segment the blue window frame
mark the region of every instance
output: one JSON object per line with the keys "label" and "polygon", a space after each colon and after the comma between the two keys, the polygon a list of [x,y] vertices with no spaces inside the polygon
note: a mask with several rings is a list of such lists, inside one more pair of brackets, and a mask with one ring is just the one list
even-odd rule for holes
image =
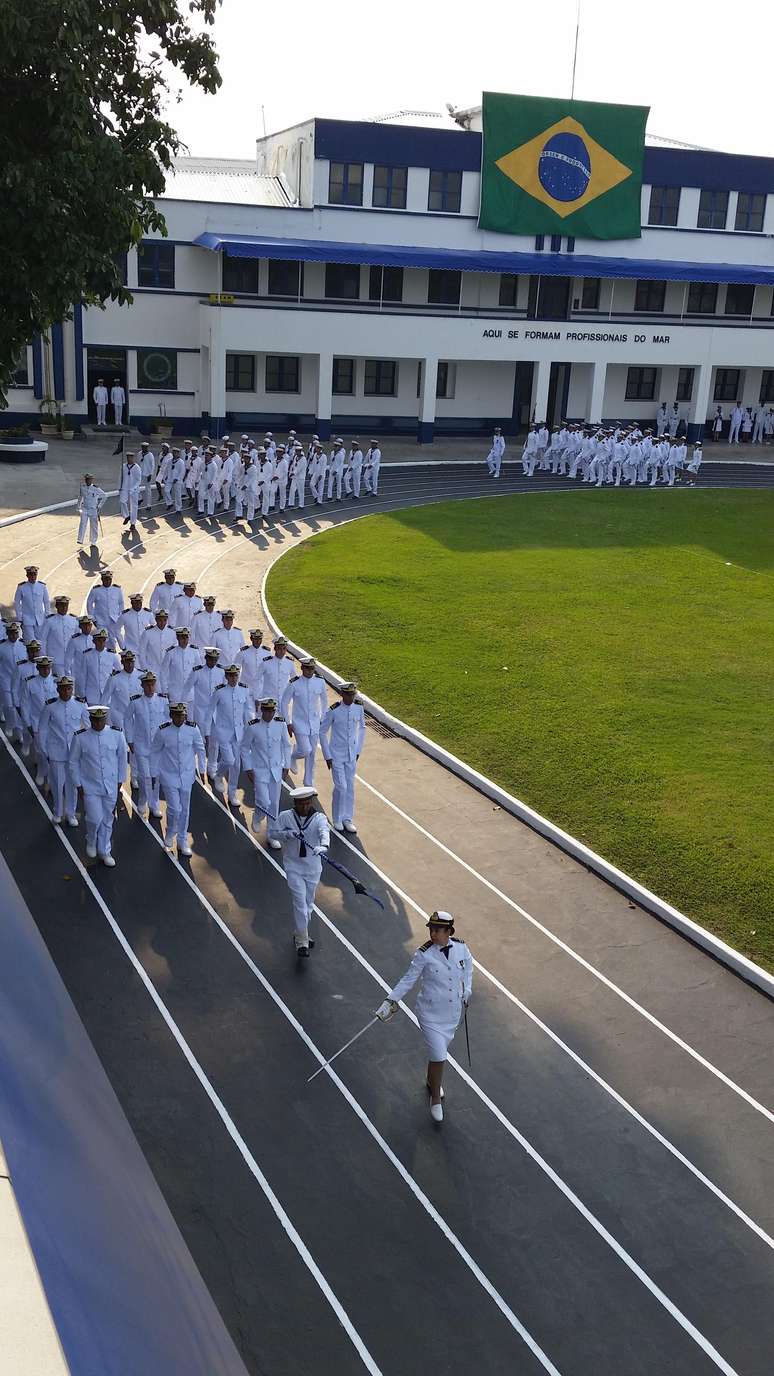
{"label": "blue window frame", "polygon": [[138,248],[138,287],[157,287],[175,289],[175,246],[163,241],[143,240]]}
{"label": "blue window frame", "polygon": [[373,207],[381,207],[401,209],[406,209],[407,181],[407,168],[382,165],[374,165],[374,173],[372,203]]}
{"label": "blue window frame", "polygon": [[352,205],[361,206],[363,199],[363,163],[331,162],[329,166],[329,188],[328,201],[332,204]]}
{"label": "blue window frame", "polygon": [[460,213],[461,195],[462,175],[461,171],[431,170],[429,179],[428,210],[452,213]]}

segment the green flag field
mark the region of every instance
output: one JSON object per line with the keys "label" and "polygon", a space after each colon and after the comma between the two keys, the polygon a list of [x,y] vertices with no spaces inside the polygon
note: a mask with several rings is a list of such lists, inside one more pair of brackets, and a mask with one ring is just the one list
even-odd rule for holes
{"label": "green flag field", "polygon": [[269,575],[268,604],[285,632],[397,716],[412,724],[771,971],[774,960],[774,492],[649,490],[525,494],[435,505],[366,518],[308,540],[284,556]]}

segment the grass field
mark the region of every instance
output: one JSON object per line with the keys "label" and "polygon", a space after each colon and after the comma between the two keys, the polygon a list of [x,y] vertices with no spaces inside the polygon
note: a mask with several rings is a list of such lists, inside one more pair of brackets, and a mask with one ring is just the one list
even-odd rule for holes
{"label": "grass field", "polygon": [[754,959],[774,970],[774,493],[747,491],[602,491],[453,502],[364,519],[306,542],[281,559],[269,578],[268,602],[284,630],[340,673],[358,678],[363,691],[479,769]]}

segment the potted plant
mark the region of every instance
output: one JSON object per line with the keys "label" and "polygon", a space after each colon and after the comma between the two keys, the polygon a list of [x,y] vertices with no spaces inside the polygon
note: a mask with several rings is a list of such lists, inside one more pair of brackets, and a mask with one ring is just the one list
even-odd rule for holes
{"label": "potted plant", "polygon": [[174,428],[173,422],[167,420],[166,409],[164,402],[158,403],[159,419],[155,428],[155,433],[162,438],[168,438],[172,436]]}
{"label": "potted plant", "polygon": [[45,436],[56,436],[58,433],[58,408],[55,399],[47,396],[42,399],[39,404],[39,408],[41,415],[41,433]]}
{"label": "potted plant", "polygon": [[33,444],[33,437],[29,432],[29,427],[26,425],[11,427],[5,427],[0,430],[0,446],[6,445],[15,448],[20,445]]}

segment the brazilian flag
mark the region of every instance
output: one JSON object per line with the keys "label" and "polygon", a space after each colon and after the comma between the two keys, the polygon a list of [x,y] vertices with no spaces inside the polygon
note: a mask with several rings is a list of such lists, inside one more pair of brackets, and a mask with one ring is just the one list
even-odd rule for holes
{"label": "brazilian flag", "polygon": [[483,137],[479,228],[517,235],[558,234],[601,239],[638,238],[641,234],[641,185],[645,130],[649,108],[493,93],[483,93]]}

